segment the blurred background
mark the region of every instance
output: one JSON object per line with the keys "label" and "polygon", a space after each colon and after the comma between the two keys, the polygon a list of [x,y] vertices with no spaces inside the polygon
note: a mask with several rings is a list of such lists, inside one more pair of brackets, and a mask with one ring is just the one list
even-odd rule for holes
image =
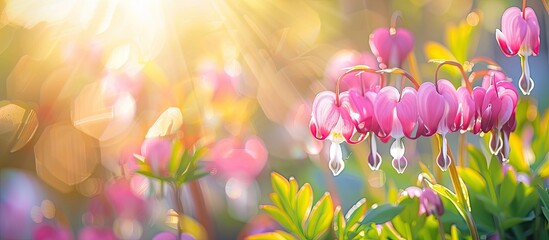
{"label": "blurred background", "polygon": [[[320,90],[334,90],[333,66],[362,63],[360,57],[372,54],[368,42],[370,33],[376,28],[389,27],[394,11],[402,13],[397,26],[409,29],[415,37],[413,54],[423,81],[432,81],[436,65],[426,62],[431,58],[452,58],[462,63],[475,56],[486,56],[495,60],[516,84],[521,74],[519,57],[506,58],[501,52],[495,40],[495,28],[501,28],[501,15],[509,6],[520,6],[522,2],[513,0],[406,0],[402,1],[346,0],[335,1],[217,0],[108,0],[86,1],[62,0],[2,0],[0,8],[0,239],[29,239],[35,227],[45,224],[64,227],[74,236],[84,236],[86,228],[99,228],[112,231],[120,239],[148,239],[162,231],[175,231],[169,215],[174,203],[161,193],[159,183],[132,173],[134,154],[139,154],[147,132],[159,118],[169,118],[181,126],[176,134],[185,146],[204,146],[209,150],[202,161],[211,174],[198,181],[204,205],[199,207],[191,187],[185,186],[182,194],[190,231],[197,238],[227,239],[278,227],[259,211],[258,205],[269,203],[270,171],[276,171],[287,177],[294,176],[301,183],[312,182],[316,199],[329,190],[345,210],[364,196],[370,204],[395,200],[388,189],[400,189],[416,184],[420,160],[433,170],[430,140],[406,141],[409,167],[401,176],[390,165],[389,144],[378,144],[384,161],[380,171],[371,171],[367,165],[367,143],[345,147],[346,168],[340,176],[332,177],[327,165],[328,142],[315,141],[309,132],[310,104]],[[540,1],[530,0],[527,4],[536,11],[541,31],[540,55],[529,58],[532,75],[536,85],[530,97],[542,112],[549,107],[549,99],[544,95],[549,86],[548,15]],[[447,70],[440,76],[459,81],[459,75]],[[182,114],[162,114],[171,107],[177,108]],[[469,136],[470,142],[479,143],[479,137]],[[457,136],[449,136],[450,144],[456,144]],[[409,69],[411,64],[407,60],[402,68]]]}

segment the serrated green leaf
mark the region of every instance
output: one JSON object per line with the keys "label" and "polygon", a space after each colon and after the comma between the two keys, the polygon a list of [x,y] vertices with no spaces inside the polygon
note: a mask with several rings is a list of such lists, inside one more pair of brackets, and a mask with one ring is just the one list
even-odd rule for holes
{"label": "serrated green leaf", "polygon": [[347,239],[345,235],[346,223],[342,213],[341,208],[340,206],[337,206],[334,214],[333,223],[333,228],[334,232],[338,239],[343,240]]}
{"label": "serrated green leaf", "polygon": [[289,203],[290,201],[289,202],[290,183],[281,175],[275,172],[271,172],[271,179],[273,190],[278,194],[280,198],[282,203],[286,202]]}
{"label": "serrated green leaf", "polygon": [[501,184],[500,187],[498,202],[498,205],[500,209],[505,209],[509,206],[513,199],[514,198],[517,186],[516,181],[515,173],[512,171],[508,171]]}
{"label": "serrated green leaf", "polygon": [[274,206],[268,205],[264,205],[260,207],[266,212],[276,221],[283,227],[287,230],[291,232],[298,232],[298,230],[289,217],[284,211]]}
{"label": "serrated green leaf", "polygon": [[354,205],[348,210],[345,216],[345,218],[347,222],[347,228],[351,230],[354,230],[357,226],[354,224],[360,223],[364,218],[367,210],[366,199],[362,198]]}
{"label": "serrated green leaf", "polygon": [[305,183],[300,189],[297,194],[296,209],[295,209],[298,217],[301,221],[302,226],[304,226],[305,221],[307,220],[311,210],[313,199],[313,194],[311,186],[307,183]]}
{"label": "serrated green leaf", "polygon": [[362,222],[364,224],[368,224],[373,223],[378,224],[382,224],[391,220],[396,216],[402,211],[404,207],[399,205],[383,204],[384,205],[380,205],[376,208],[372,208],[368,210]]}
{"label": "serrated green leaf", "polygon": [[325,193],[323,197],[316,203],[312,209],[307,226],[307,235],[310,239],[314,239],[321,238],[326,232],[332,221],[333,215],[333,205],[331,197],[329,193]]}

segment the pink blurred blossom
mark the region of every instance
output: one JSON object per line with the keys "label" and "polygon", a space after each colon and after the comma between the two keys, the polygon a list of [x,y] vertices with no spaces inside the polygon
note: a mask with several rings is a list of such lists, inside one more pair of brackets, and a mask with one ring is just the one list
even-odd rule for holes
{"label": "pink blurred blossom", "polygon": [[256,136],[250,136],[244,140],[237,137],[228,137],[217,142],[209,154],[208,159],[210,160],[208,166],[211,170],[218,173],[226,179],[237,178],[246,181],[251,181],[259,174],[265,165],[268,157],[268,152],[262,140]]}

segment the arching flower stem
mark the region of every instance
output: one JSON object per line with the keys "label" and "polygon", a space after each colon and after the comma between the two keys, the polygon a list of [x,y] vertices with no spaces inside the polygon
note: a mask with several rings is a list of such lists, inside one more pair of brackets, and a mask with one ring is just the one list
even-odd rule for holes
{"label": "arching flower stem", "polygon": [[500,65],[498,64],[492,59],[488,57],[484,56],[479,56],[472,58],[468,63],[474,66],[477,63],[483,63],[487,64],[489,69],[501,71],[502,69]]}
{"label": "arching flower stem", "polygon": [[391,35],[395,35],[396,34],[397,24],[398,19],[402,20],[401,12],[400,11],[396,11],[392,14],[391,21],[390,30],[389,30]]}
{"label": "arching flower stem", "polygon": [[522,3],[522,15],[523,19],[527,19],[525,17],[525,13],[527,0],[523,0]]}
{"label": "arching flower stem", "polygon": [[408,79],[413,85],[416,90],[418,90],[420,86],[416,79],[410,74],[406,71],[400,68],[391,68],[387,69],[384,69],[376,71],[379,73],[393,73],[400,74]]}
{"label": "arching flower stem", "polygon": [[337,79],[335,96],[336,100],[336,106],[340,106],[340,101],[339,97],[340,91],[340,87],[342,79],[349,74],[354,73],[362,74],[360,73],[364,72],[377,73],[380,77],[380,85],[383,86],[385,81],[384,78],[383,74],[376,72],[378,71],[365,65],[358,65],[350,68]]}
{"label": "arching flower stem", "polygon": [[463,82],[465,82],[465,84],[470,93],[472,93],[472,87],[468,79],[463,67],[460,63],[453,61],[448,61],[450,60],[446,61],[440,62],[435,71],[435,75],[434,79],[437,90],[438,92],[438,87],[437,83],[438,79],[438,73],[441,67],[445,65],[451,65],[456,67],[459,69],[463,79]]}

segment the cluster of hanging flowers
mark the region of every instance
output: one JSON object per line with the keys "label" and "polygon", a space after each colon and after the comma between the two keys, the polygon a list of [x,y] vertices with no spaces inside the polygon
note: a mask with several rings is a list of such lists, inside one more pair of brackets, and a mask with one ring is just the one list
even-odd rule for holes
{"label": "cluster of hanging flowers", "polygon": [[[351,66],[338,78],[335,91],[321,91],[314,99],[309,127],[312,134],[318,140],[331,140],[329,166],[334,175],[340,174],[344,167],[341,143],[358,144],[369,137],[370,152],[368,156],[368,164],[374,170],[378,170],[382,161],[381,155],[377,151],[376,138],[385,143],[393,139],[390,151],[392,158],[392,165],[398,173],[403,173],[408,163],[405,155],[404,138],[415,140],[421,137],[429,137],[439,133],[442,139],[439,153],[437,157],[437,163],[444,172],[452,162],[449,155],[446,135],[453,132],[480,134],[491,132],[490,147],[491,152],[504,162],[508,160],[510,150],[508,141],[510,132],[514,131],[516,125],[515,113],[518,97],[516,88],[502,70],[492,61],[486,58],[477,58],[489,63],[489,69],[474,72],[468,76],[460,63],[449,61],[440,61],[435,73],[435,81],[419,83],[407,72],[400,67],[413,48],[413,37],[405,28],[379,28],[370,35],[370,46],[378,61],[380,70],[364,65]],[[448,80],[438,78],[438,70],[445,65],[452,65],[459,68],[463,77],[462,85],[457,88]],[[395,74],[410,81],[413,87],[401,85],[399,81],[397,86],[386,85],[385,75]],[[533,42],[532,45],[521,46],[519,53],[528,54],[527,49],[533,47],[530,52],[537,53],[538,48]],[[348,84],[350,88],[342,92],[340,87],[343,79],[350,79],[359,83]],[[473,87],[473,83],[480,77],[483,81],[481,85]],[[513,29],[503,27],[504,34],[511,34]],[[515,49],[514,45],[509,49]],[[358,76],[353,78],[347,76]]]}

